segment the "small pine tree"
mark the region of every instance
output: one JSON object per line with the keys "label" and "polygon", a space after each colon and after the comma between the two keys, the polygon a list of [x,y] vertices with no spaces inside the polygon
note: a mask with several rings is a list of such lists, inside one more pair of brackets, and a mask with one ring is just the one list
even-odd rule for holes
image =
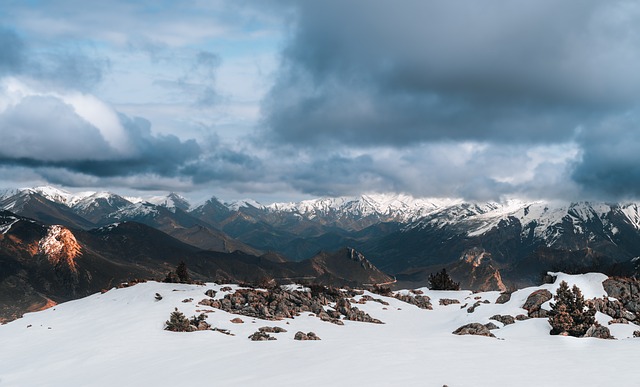
{"label": "small pine tree", "polygon": [[429,279],[429,289],[434,290],[460,290],[460,286],[459,282],[454,282],[443,267],[442,271],[435,274],[430,274]]}
{"label": "small pine tree", "polygon": [[592,325],[597,325],[595,318],[595,309],[590,304],[585,311],[586,304],[580,289],[575,284],[571,290],[566,282],[562,280],[554,298],[555,303],[551,303],[552,309],[550,313],[549,322],[552,327],[551,335],[566,334],[577,337],[583,336]]}
{"label": "small pine tree", "polygon": [[191,283],[192,281],[188,272],[187,267],[184,261],[181,261],[177,267],[175,271],[180,283]]}
{"label": "small pine tree", "polygon": [[174,272],[170,271],[167,274],[167,275],[163,281],[163,282],[168,283],[179,283],[180,281],[178,277]]}
{"label": "small pine tree", "polygon": [[192,330],[190,325],[190,321],[175,307],[175,311],[171,313],[169,320],[165,322],[165,330],[176,332],[188,332]]}

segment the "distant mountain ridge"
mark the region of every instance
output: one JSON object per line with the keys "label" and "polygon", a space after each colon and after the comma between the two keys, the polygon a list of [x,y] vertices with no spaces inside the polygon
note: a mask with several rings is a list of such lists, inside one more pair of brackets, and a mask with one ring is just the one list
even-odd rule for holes
{"label": "distant mountain ridge", "polygon": [[[226,203],[214,197],[197,206],[175,193],[149,198],[128,198],[111,193],[86,192],[75,194],[49,187],[28,188],[0,193],[0,207],[49,224],[60,224],[85,229],[126,221],[140,222],[160,230],[198,248],[224,252],[239,250],[257,256],[269,251],[282,258],[298,261],[314,257],[321,251],[336,251],[349,245],[360,251],[379,268],[404,280],[425,284],[429,272],[447,266],[458,279],[469,286],[501,288],[515,282],[521,285],[534,283],[545,270],[562,270],[573,272],[597,270],[609,273],[636,274],[635,258],[640,256],[640,203],[579,202],[571,203],[513,200],[474,203],[456,199],[415,198],[408,195],[363,195],[356,197],[322,198],[292,203],[276,203],[264,205],[250,199]],[[464,258],[476,254],[486,257],[478,268],[463,264]]]}

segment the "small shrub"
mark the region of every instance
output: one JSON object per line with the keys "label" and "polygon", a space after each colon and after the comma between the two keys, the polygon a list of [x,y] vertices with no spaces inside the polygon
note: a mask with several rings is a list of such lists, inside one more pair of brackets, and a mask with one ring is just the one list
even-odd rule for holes
{"label": "small shrub", "polygon": [[584,336],[588,329],[594,325],[598,325],[595,320],[595,308],[590,304],[585,311],[586,305],[582,294],[579,288],[575,284],[571,290],[566,282],[562,280],[554,298],[555,303],[551,303],[551,308],[549,322],[552,328],[550,334],[554,335],[563,334],[578,337]]}
{"label": "small shrub", "polygon": [[165,330],[176,332],[188,332],[192,331],[191,325],[189,320],[175,307],[175,311],[171,313],[169,320],[165,322]]}

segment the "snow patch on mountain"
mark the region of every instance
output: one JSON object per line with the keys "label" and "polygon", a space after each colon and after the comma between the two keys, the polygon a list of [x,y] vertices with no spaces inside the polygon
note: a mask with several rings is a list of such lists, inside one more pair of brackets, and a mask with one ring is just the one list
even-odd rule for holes
{"label": "snow patch on mountain", "polygon": [[134,219],[132,218],[151,216],[159,214],[159,211],[156,205],[146,202],[142,202],[138,203],[132,203],[132,204],[120,209],[109,215],[109,219],[119,220]]}
{"label": "snow patch on mountain", "polygon": [[180,195],[176,193],[171,193],[166,196],[154,196],[145,200],[148,202],[156,205],[165,207],[169,209],[175,209],[177,208],[186,211],[192,206],[187,199]]}
{"label": "snow patch on mountain", "polygon": [[274,203],[261,208],[271,212],[286,212],[300,215],[310,220],[327,216],[361,218],[377,217],[384,221],[392,221],[407,222],[421,218],[443,208],[447,208],[462,201],[457,199],[415,198],[409,195],[399,194],[369,194],[355,197],[322,198],[302,201],[296,203],[292,202],[286,203]]}

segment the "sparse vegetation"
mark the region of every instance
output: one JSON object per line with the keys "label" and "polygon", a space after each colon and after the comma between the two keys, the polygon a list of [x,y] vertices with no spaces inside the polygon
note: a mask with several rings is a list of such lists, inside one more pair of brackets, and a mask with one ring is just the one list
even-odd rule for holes
{"label": "sparse vegetation", "polygon": [[429,279],[429,289],[434,290],[460,290],[460,286],[459,282],[454,282],[443,267],[442,271],[435,274],[430,274]]}
{"label": "sparse vegetation", "polygon": [[187,264],[182,260],[177,266],[174,272],[170,271],[162,282],[169,283],[176,283],[191,284],[200,283],[192,280],[188,271]]}
{"label": "sparse vegetation", "polygon": [[165,330],[176,332],[189,332],[193,330],[191,326],[190,321],[176,308],[171,314],[169,320],[165,322]]}
{"label": "sparse vegetation", "polygon": [[551,303],[551,309],[549,320],[550,325],[552,326],[551,335],[557,335],[561,334],[579,337],[584,336],[588,329],[592,326],[597,324],[595,320],[595,309],[590,305],[587,307],[580,289],[575,284],[571,290],[566,282],[562,280],[554,298],[555,303]]}

